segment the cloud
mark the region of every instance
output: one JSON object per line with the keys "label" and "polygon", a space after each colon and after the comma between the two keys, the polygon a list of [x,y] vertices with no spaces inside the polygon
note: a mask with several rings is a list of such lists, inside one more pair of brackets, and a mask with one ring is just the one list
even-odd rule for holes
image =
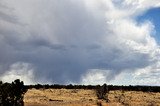
{"label": "cloud", "polygon": [[18,62],[20,63],[15,63],[12,65],[11,65],[9,70],[5,71],[6,72],[2,75],[1,76],[1,80],[4,81],[12,82],[13,81],[16,79],[22,79],[20,80],[24,81],[25,84],[36,84],[34,77],[34,70],[32,69],[30,64],[26,63],[22,63]]}
{"label": "cloud", "polygon": [[[139,72],[153,66],[159,62],[159,46],[156,41],[152,36],[155,30],[153,22],[145,21],[142,23],[137,22],[136,17],[143,14],[148,10],[159,6],[159,0],[150,1],[142,0],[99,0],[101,1],[93,0],[76,0],[78,1],[70,0],[66,1],[58,0],[51,1],[37,0],[11,0],[13,1],[5,0],[0,0],[0,5],[5,5],[0,8],[0,30],[0,73],[6,76],[10,73],[14,75],[20,71],[22,73],[20,77],[26,79],[26,75],[30,80],[30,75],[24,71],[24,74],[18,67],[18,71],[12,71],[12,66],[20,62],[30,64],[34,67],[33,71],[34,75],[34,79],[42,82],[46,82],[46,78],[51,83],[66,83],[70,82],[87,84],[87,82],[92,84],[93,83],[114,82],[119,75],[126,72],[132,74]],[[133,77],[133,79],[137,77]],[[97,77],[97,79],[93,78]]]}
{"label": "cloud", "polygon": [[9,70],[6,70],[5,73],[3,73],[0,77],[1,80],[5,82],[5,81],[10,82],[14,81],[16,79],[21,79],[24,83],[25,84],[27,85],[32,84],[43,83],[41,84],[45,83],[44,84],[48,83],[46,84],[51,84],[49,81],[51,80],[47,79],[47,80],[42,77],[43,78],[35,78],[34,67],[33,68],[32,64],[20,62],[19,62],[12,64],[9,68]]}
{"label": "cloud", "polygon": [[142,69],[137,69],[133,75],[133,76],[135,80],[134,79],[135,82],[134,83],[141,85],[159,85],[160,77],[159,79],[160,71],[160,64],[158,61],[157,63]]}
{"label": "cloud", "polygon": [[81,83],[84,84],[89,84],[94,85],[103,84],[107,82],[107,77],[109,79],[110,76],[107,75],[109,75],[109,71],[111,70],[106,70],[92,69],[93,70],[88,70],[88,71],[84,76],[83,75],[81,79],[82,79]]}

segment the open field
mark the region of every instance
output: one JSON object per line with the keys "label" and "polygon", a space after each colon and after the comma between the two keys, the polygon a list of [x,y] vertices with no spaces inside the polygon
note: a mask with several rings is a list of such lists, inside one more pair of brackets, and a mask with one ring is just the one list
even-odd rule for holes
{"label": "open field", "polygon": [[74,89],[73,89],[29,89],[24,96],[24,98],[25,106],[98,106],[97,103],[101,103],[102,105],[103,106],[160,106],[160,93],[145,92],[137,91],[119,91],[121,90],[114,91],[110,91],[108,95],[109,103],[107,103],[103,100],[98,100],[96,94],[95,90]]}

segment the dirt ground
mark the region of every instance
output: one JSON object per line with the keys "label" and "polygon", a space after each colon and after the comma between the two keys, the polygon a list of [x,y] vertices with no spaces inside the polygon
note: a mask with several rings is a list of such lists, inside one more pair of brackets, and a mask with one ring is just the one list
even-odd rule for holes
{"label": "dirt ground", "polygon": [[38,89],[40,90],[34,89],[29,89],[24,96],[24,98],[25,106],[100,106],[101,103],[102,105],[103,106],[160,106],[160,93],[154,93],[150,92],[146,93],[145,92],[127,91],[110,91],[108,95],[109,102],[107,103],[103,100],[98,100],[96,94],[95,90],[74,89]]}

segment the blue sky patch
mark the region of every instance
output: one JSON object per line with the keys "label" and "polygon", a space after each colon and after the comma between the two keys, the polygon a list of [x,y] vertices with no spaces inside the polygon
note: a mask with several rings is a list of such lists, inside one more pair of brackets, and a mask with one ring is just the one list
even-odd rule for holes
{"label": "blue sky patch", "polygon": [[151,21],[154,25],[155,27],[156,33],[151,36],[155,37],[155,38],[159,44],[160,42],[160,8],[154,8],[152,9],[151,9],[146,12],[142,15],[137,18],[138,23],[139,22],[143,22],[147,20]]}

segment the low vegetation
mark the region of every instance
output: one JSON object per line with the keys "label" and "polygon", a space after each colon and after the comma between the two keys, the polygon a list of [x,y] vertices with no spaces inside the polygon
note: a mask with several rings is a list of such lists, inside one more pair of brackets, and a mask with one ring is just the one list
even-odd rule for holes
{"label": "low vegetation", "polygon": [[[108,105],[112,106],[111,103],[122,104],[117,106],[126,106],[128,105],[133,106],[130,104],[135,104],[141,102],[142,99],[143,103],[140,105],[146,104],[146,106],[149,105],[160,105],[156,103],[158,102],[160,103],[159,98],[160,100],[160,87],[158,86],[118,86],[103,84],[102,86],[100,85],[71,85],[73,84],[67,85],[61,85],[57,84],[51,85],[43,85],[39,84],[35,85],[24,85],[23,82],[18,79],[10,83],[6,83],[0,82],[0,106],[23,106],[24,104],[23,100],[27,103],[38,101],[35,103],[52,103],[48,105],[54,104],[54,106],[63,106],[63,104],[70,104],[64,106],[72,106],[74,105],[79,106],[83,105],[84,106],[105,106],[105,104],[110,104]],[[149,100],[148,97],[153,97]],[[145,100],[148,102],[145,102],[143,100]],[[87,104],[91,104],[92,105],[87,105]],[[29,106],[31,105],[27,105],[25,106]]]}
{"label": "low vegetation", "polygon": [[109,91],[108,96],[109,102],[105,102],[107,101],[103,99],[98,99],[97,94],[92,88],[91,90],[85,89],[37,89],[33,88],[28,90],[24,97],[24,100],[25,106],[160,106],[160,93],[151,92],[133,91],[125,91],[119,90]]}

